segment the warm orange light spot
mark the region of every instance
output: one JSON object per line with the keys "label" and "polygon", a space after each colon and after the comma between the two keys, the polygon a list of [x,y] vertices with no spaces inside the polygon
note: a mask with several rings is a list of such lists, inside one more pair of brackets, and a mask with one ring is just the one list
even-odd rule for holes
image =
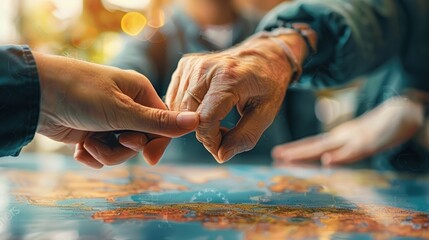
{"label": "warm orange light spot", "polygon": [[143,29],[146,25],[147,21],[146,17],[142,14],[137,12],[130,12],[126,14],[122,17],[121,23],[121,27],[123,31],[129,35],[134,36],[138,35]]}

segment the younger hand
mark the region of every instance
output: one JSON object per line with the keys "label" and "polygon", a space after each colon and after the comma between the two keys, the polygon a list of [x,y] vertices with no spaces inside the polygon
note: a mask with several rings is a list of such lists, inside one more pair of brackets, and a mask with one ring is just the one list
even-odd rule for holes
{"label": "younger hand", "polygon": [[[57,141],[76,144],[75,159],[91,167],[100,168],[104,165],[111,165],[118,164],[128,159],[144,149],[144,157],[149,163],[154,164],[158,162],[169,142],[171,137],[181,136],[195,129],[198,124],[198,117],[196,113],[168,111],[150,83],[144,76],[132,71],[127,71],[62,57],[34,53],[39,73],[41,88],[41,105],[38,128],[38,132]],[[127,131],[119,135],[119,144],[114,135],[114,131],[123,131]]]}

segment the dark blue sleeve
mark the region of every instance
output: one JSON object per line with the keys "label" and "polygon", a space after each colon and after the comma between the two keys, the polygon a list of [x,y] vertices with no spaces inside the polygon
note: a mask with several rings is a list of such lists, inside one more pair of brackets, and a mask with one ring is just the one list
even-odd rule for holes
{"label": "dark blue sleeve", "polygon": [[40,87],[37,67],[33,56],[28,46],[0,46],[0,156],[17,156],[23,146],[27,144],[33,139],[37,126],[39,116],[40,102]]}
{"label": "dark blue sleeve", "polygon": [[429,92],[429,83],[428,79],[429,73],[429,62],[428,64],[429,55],[429,1],[425,0],[403,0],[403,5],[407,15],[408,23],[407,21],[408,31],[405,46],[402,56],[402,62],[405,70],[406,78],[409,81],[410,87],[423,91]]}
{"label": "dark blue sleeve", "polygon": [[407,36],[407,28],[408,20],[401,0],[301,0],[284,4],[272,11],[261,23],[259,30],[266,29],[272,29],[281,22],[304,22],[310,24],[318,35],[317,53],[304,69],[304,75],[308,76],[313,86],[329,86],[342,84],[358,76],[376,68],[404,50],[404,42]]}

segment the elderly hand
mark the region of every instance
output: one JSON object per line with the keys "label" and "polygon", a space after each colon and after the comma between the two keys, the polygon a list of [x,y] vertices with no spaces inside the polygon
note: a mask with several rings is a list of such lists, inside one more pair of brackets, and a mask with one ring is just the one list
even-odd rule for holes
{"label": "elderly hand", "polygon": [[[242,44],[223,52],[208,54],[198,54],[188,55],[181,59],[174,74],[166,95],[166,102],[171,110],[184,111],[198,111],[200,118],[200,123],[196,131],[197,138],[214,157],[220,163],[227,161],[237,154],[252,149],[256,144],[262,134],[274,119],[283,101],[287,87],[292,75],[291,66],[282,48],[272,40],[265,38],[251,38]],[[220,126],[220,123],[235,106],[242,117],[235,128],[229,130]],[[299,35],[291,34],[286,41],[294,49],[300,52],[305,44]]]}
{"label": "elderly hand", "polygon": [[[76,144],[75,158],[86,165],[96,168],[100,168],[104,165],[111,165],[118,164],[135,155],[144,148],[144,157],[149,163],[154,164],[158,162],[172,137],[183,135],[195,129],[198,124],[198,115],[194,113],[184,113],[168,111],[150,83],[145,77],[135,72],[122,70],[62,57],[34,53],[39,73],[41,88],[41,106],[38,127],[38,132],[57,141]],[[122,131],[117,141],[115,134],[118,130]]]}
{"label": "elderly hand", "polygon": [[280,165],[302,163],[310,161],[321,160],[322,164],[327,165],[337,165],[353,163],[391,147],[398,145],[413,137],[423,124],[423,108],[421,104],[415,102],[401,97],[397,97],[388,101],[361,117],[342,124],[325,134],[278,146],[273,149],[272,156],[276,160],[275,164]]}

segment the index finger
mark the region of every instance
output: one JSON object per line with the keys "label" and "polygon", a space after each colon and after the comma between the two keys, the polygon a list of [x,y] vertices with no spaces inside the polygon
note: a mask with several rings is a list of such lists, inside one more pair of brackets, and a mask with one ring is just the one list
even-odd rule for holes
{"label": "index finger", "polygon": [[317,136],[307,138],[297,141],[277,146],[273,149],[272,154],[273,158],[278,162],[291,162],[319,160],[322,155],[326,152],[331,151],[340,147],[343,145],[337,138],[329,134],[322,134]]}
{"label": "index finger", "polygon": [[219,158],[218,153],[219,148],[222,141],[222,135],[220,123],[227,115],[238,102],[238,98],[231,92],[219,92],[216,90],[216,86],[212,86],[207,93],[197,111],[200,116],[200,123],[196,130],[196,134],[197,138],[214,157],[219,163],[222,163],[221,159]]}

